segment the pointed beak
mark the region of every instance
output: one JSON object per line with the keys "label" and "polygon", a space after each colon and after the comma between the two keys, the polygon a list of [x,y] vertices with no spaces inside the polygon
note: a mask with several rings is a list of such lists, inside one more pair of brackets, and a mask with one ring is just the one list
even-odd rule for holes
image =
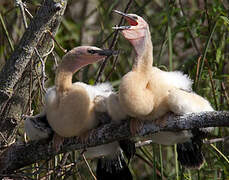
{"label": "pointed beak", "polygon": [[121,30],[130,29],[132,25],[133,26],[139,25],[138,24],[137,19],[138,21],[137,17],[127,14],[117,10],[113,10],[113,12],[118,14],[122,16],[128,21],[129,25],[130,26],[121,26],[117,27],[119,26],[111,27],[116,30]]}
{"label": "pointed beak", "polygon": [[89,53],[94,54],[96,53],[101,56],[108,56],[106,57],[113,55],[118,55],[118,51],[115,51],[108,49],[95,50],[91,49],[92,50],[88,50]]}

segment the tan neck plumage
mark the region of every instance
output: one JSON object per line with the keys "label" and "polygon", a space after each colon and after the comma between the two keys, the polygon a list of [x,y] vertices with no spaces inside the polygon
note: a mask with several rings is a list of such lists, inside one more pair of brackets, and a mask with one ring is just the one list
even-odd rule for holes
{"label": "tan neck plumage", "polygon": [[81,68],[81,65],[76,63],[77,62],[76,57],[72,57],[71,55],[65,55],[61,63],[58,67],[55,80],[56,89],[58,93],[62,94],[67,91],[72,87],[72,78],[73,74]]}
{"label": "tan neck plumage", "polygon": [[148,28],[147,27],[146,35],[140,40],[138,40],[137,45],[135,47],[136,55],[137,55],[134,62],[133,69],[134,71],[138,71],[145,72],[150,71],[152,70],[153,58],[153,50],[151,38],[150,32]]}
{"label": "tan neck plumage", "polygon": [[70,89],[72,85],[72,77],[73,73],[71,72],[66,71],[60,68],[58,68],[57,73],[55,80],[55,81],[57,92],[61,93],[61,94]]}

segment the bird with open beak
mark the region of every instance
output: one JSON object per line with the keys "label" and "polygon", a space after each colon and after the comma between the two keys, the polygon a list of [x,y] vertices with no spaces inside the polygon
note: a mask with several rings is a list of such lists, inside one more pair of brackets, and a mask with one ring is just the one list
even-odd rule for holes
{"label": "bird with open beak", "polygon": [[[153,67],[153,47],[151,39],[151,35],[148,23],[141,17],[135,14],[128,14],[115,10],[114,12],[124,17],[128,24],[127,26],[113,27],[116,30],[120,30],[124,38],[130,42],[136,53],[133,65],[132,70],[129,72],[122,78],[119,89],[119,97],[120,103],[127,114],[138,120],[132,120],[130,126],[132,133],[136,133],[140,129],[143,122],[146,121],[152,121],[158,125],[162,126],[168,122],[166,116],[171,112],[177,115],[183,115],[189,113],[205,111],[213,111],[213,109],[208,101],[202,97],[192,92],[192,82],[188,76],[179,71],[169,72],[163,71],[156,67]],[[201,150],[202,140],[198,137],[198,133],[213,129],[204,129],[175,132],[160,132],[152,136],[152,140],[156,143],[169,145],[178,143],[177,148],[179,162],[185,167],[190,168],[200,168],[204,161],[204,158]]]}

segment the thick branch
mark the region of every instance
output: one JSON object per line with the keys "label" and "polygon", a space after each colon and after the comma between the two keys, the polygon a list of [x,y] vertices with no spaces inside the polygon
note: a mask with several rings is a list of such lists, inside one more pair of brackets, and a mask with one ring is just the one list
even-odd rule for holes
{"label": "thick branch", "polygon": [[56,33],[58,28],[68,0],[45,0],[38,11],[36,15],[30,23],[23,36],[20,41],[18,46],[6,63],[0,74],[0,133],[1,133],[0,140],[0,145],[8,144],[12,142],[15,137],[15,130],[17,126],[21,119],[21,115],[26,112],[25,105],[29,103],[30,91],[37,90],[38,77],[41,73],[41,67],[37,68],[37,72],[32,68],[34,63],[35,64],[41,60],[38,57],[37,53],[34,53],[35,47],[39,53],[41,57],[44,57],[51,48],[53,44],[49,35],[45,33],[48,30],[54,34]]}
{"label": "thick branch", "polygon": [[14,88],[17,83],[20,79],[26,67],[31,59],[32,55],[40,40],[45,31],[56,25],[58,26],[60,22],[59,18],[60,18],[64,11],[66,5],[66,1],[50,0],[46,0],[39,10],[38,10],[37,14],[31,22],[29,26],[26,30],[16,50],[14,51],[9,60],[7,60],[5,65],[0,73],[0,85],[1,83],[0,90],[0,109],[2,109],[2,105],[10,98],[12,97]]}
{"label": "thick branch", "polygon": [[[170,116],[169,120],[161,127],[149,122],[145,123],[143,127],[137,136],[140,137],[155,133],[159,131],[177,131],[187,129],[209,127],[216,127],[229,126],[229,112],[223,111],[210,112],[194,113],[182,116]],[[27,144],[15,144],[11,146],[1,155],[0,160],[0,173],[9,173],[14,170],[18,169],[42,159],[49,159],[53,157],[57,154],[52,149],[47,140],[37,141],[31,142]],[[98,128],[91,133],[86,144],[82,144],[77,138],[71,138],[65,139],[62,149],[59,153],[75,150],[81,149],[111,142],[116,140],[120,140],[126,138],[130,138],[131,136],[129,128],[129,121],[123,121],[121,125],[109,124],[103,126]]]}

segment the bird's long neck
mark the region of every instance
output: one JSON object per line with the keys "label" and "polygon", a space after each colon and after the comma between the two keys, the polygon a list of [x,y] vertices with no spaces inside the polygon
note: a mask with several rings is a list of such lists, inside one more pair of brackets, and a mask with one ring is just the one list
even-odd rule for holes
{"label": "bird's long neck", "polygon": [[72,77],[73,73],[68,71],[63,70],[65,69],[59,68],[58,67],[57,74],[55,79],[55,83],[57,91],[58,92],[62,93],[69,90],[71,88],[72,84]]}
{"label": "bird's long neck", "polygon": [[136,53],[136,57],[134,61],[133,70],[147,72],[148,70],[150,71],[152,70],[153,58],[153,49],[150,32],[148,28],[147,28],[145,36],[140,39],[136,39],[136,42],[134,46]]}
{"label": "bird's long neck", "polygon": [[61,63],[58,67],[55,80],[56,89],[58,93],[62,94],[67,91],[72,87],[72,78],[73,74],[79,70],[82,66],[82,65],[76,63],[74,63],[78,61],[75,59],[71,59],[72,57],[65,56],[62,61]]}

